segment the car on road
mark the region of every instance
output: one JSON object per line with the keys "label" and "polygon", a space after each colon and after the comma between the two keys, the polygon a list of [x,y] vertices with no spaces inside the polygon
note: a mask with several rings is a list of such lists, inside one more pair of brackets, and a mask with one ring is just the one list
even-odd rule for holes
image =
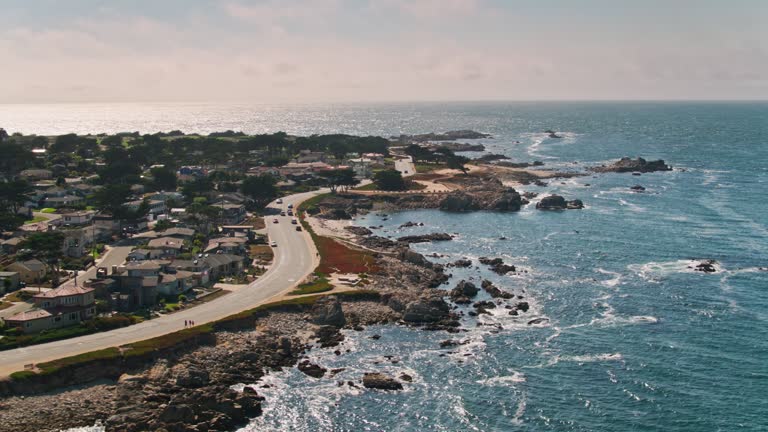
{"label": "car on road", "polygon": [[276,217],[274,220],[273,218],[273,223],[275,224],[279,223],[279,221]]}
{"label": "car on road", "polygon": [[298,232],[302,231],[302,227],[298,225],[295,227],[296,231],[300,231]]}
{"label": "car on road", "polygon": [[289,216],[293,216],[294,215],[293,211],[289,209],[287,212],[288,217]]}
{"label": "car on road", "polygon": [[296,224],[298,224],[298,219],[294,218],[293,218],[291,222],[291,223],[295,225]]}
{"label": "car on road", "polygon": [[275,241],[271,241],[270,244],[271,247],[277,247],[277,242]]}
{"label": "car on road", "polygon": [[277,199],[276,202],[278,204],[282,204],[283,202],[283,200],[281,199]]}
{"label": "car on road", "polygon": [[282,216],[286,216],[286,212],[285,211],[281,211],[280,215]]}
{"label": "car on road", "polygon": [[288,209],[292,209],[294,207],[293,204],[289,204],[288,207]]}

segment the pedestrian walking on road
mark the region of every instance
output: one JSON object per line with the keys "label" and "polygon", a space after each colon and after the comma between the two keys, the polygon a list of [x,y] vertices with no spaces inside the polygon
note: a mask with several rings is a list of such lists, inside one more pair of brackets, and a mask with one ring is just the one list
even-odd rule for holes
{"label": "pedestrian walking on road", "polygon": [[185,329],[188,325],[188,321],[186,320],[185,320],[184,325]]}

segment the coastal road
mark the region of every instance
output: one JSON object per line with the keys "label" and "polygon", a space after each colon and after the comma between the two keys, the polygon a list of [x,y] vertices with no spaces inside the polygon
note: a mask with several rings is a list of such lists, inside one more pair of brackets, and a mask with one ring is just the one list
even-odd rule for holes
{"label": "coastal road", "polygon": [[395,170],[400,171],[404,178],[416,174],[416,168],[410,156],[405,156],[401,158],[399,157],[395,159]]}
{"label": "coastal road", "polygon": [[[267,217],[267,231],[269,238],[277,243],[273,263],[266,273],[246,287],[206,303],[185,310],[120,329],[6,351],[0,351],[0,376],[6,376],[15,371],[23,370],[25,365],[43,362],[101,349],[118,346],[160,336],[183,329],[185,320],[192,320],[198,325],[217,320],[236,313],[255,307],[284,292],[291,289],[314,270],[318,263],[317,251],[310,237],[305,231],[297,232],[294,225],[290,223],[292,217],[276,215]],[[296,205],[306,199],[324,191],[310,192],[284,197],[282,205],[270,204],[276,211],[290,204]],[[271,222],[276,218],[280,223]],[[120,256],[115,255],[115,261]]]}

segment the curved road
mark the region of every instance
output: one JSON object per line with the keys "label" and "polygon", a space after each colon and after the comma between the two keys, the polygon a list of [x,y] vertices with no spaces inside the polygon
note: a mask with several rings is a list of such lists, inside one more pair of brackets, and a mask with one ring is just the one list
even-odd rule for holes
{"label": "curved road", "polygon": [[[175,313],[124,328],[38,345],[0,352],[0,376],[6,376],[13,372],[23,370],[26,364],[39,363],[106,348],[118,346],[159,336],[183,329],[185,320],[194,320],[196,325],[207,323],[255,307],[293,287],[314,270],[318,263],[317,252],[311,238],[305,231],[299,232],[295,231],[295,225],[291,224],[291,216],[267,216],[267,230],[270,241],[276,241],[278,246],[274,249],[275,255],[272,265],[266,273],[248,286],[206,303]],[[293,195],[283,198],[283,204],[272,203],[271,207],[281,209],[290,204],[296,205],[304,200],[324,191],[317,191]],[[276,224],[271,221],[275,218],[280,221]]]}

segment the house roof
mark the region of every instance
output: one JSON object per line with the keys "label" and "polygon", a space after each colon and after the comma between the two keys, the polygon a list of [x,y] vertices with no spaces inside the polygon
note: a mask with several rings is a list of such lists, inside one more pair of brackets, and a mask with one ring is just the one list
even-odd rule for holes
{"label": "house roof", "polygon": [[155,239],[149,241],[148,246],[150,248],[160,248],[181,249],[183,246],[183,241],[172,237],[163,237]]}
{"label": "house roof", "polygon": [[19,266],[33,272],[40,271],[45,269],[45,264],[40,261],[36,259],[25,261],[12,263],[11,266]]}
{"label": "house roof", "polygon": [[16,314],[6,319],[6,321],[29,321],[46,318],[47,318],[53,315],[51,313],[43,309],[35,309]]}
{"label": "house roof", "polygon": [[171,228],[166,230],[162,232],[162,235],[169,237],[176,236],[191,237],[195,235],[195,230],[190,228],[174,227],[176,228]]}
{"label": "house roof", "polygon": [[18,275],[18,272],[2,271],[0,271],[0,277],[11,277],[14,275]]}
{"label": "house roof", "polygon": [[79,286],[73,285],[66,285],[35,295],[34,298],[51,298],[64,297],[76,295],[83,295],[95,291],[91,288],[87,288]]}

